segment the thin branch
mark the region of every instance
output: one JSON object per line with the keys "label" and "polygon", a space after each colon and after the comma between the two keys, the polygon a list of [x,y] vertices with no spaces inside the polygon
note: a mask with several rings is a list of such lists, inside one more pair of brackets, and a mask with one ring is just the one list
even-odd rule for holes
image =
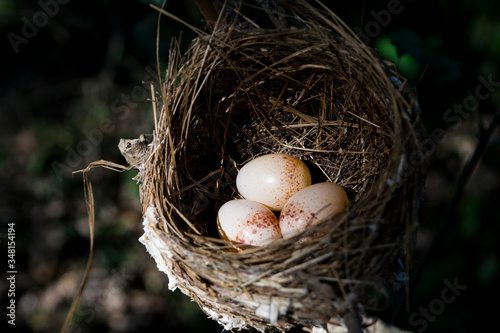
{"label": "thin branch", "polygon": [[213,0],[195,0],[195,2],[198,7],[200,11],[200,12],[205,19],[207,23],[208,26],[213,29],[218,19],[220,12],[215,4]]}
{"label": "thin branch", "polygon": [[159,12],[164,15],[184,25],[196,33],[196,34],[201,35],[203,34],[203,31],[181,19],[173,14],[167,11],[152,4],[150,4],[150,8],[151,7]]}
{"label": "thin branch", "polygon": [[346,304],[348,308],[347,313],[343,317],[345,326],[347,327],[348,333],[363,333],[362,319],[358,311],[359,307],[356,295],[351,293],[352,294],[347,295]]}
{"label": "thin branch", "polygon": [[[492,136],[496,129],[500,124],[500,107],[496,112],[489,126],[479,133],[479,140],[473,154],[464,167],[458,179],[455,191],[451,200],[448,205],[443,218],[434,235],[431,243],[422,256],[418,265],[409,281],[410,287],[410,296],[414,291],[415,287],[427,265],[432,253],[434,253],[436,246],[440,243],[445,231],[453,217],[455,211],[461,199],[466,186],[473,172],[479,163],[485,151]],[[401,304],[404,300],[405,296],[403,296],[394,316],[393,321],[399,316],[400,310],[402,308]]]}
{"label": "thin branch", "polygon": [[348,312],[344,317],[344,321],[349,333],[362,333],[363,331],[361,318],[357,312]]}
{"label": "thin branch", "polygon": [[431,253],[433,253],[434,249],[440,240],[446,228],[452,219],[455,210],[462,196],[466,186],[474,170],[479,163],[482,156],[488,145],[489,141],[497,126],[500,125],[500,107],[497,111],[488,128],[483,131],[480,135],[479,141],[475,149],[473,154],[465,166],[457,181],[457,184],[455,192],[448,206],[443,219],[435,234],[432,242],[422,257],[421,263],[415,272],[413,278],[414,281],[418,281],[425,267]]}

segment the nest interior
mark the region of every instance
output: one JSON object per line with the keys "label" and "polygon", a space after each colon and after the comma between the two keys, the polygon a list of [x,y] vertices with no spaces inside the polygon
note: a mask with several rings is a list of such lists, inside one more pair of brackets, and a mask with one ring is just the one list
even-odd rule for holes
{"label": "nest interior", "polygon": [[[139,175],[144,212],[144,234],[141,240],[157,262],[159,269],[168,275],[170,289],[178,288],[198,303],[203,310],[227,329],[253,327],[262,331],[272,328],[285,330],[294,326],[310,328],[332,323],[340,325],[351,314],[380,309],[387,300],[386,284],[391,281],[397,286],[409,255],[411,234],[415,225],[423,172],[421,138],[423,134],[413,96],[404,90],[404,80],[386,63],[367,47],[330,11],[317,9],[302,1],[287,1],[286,10],[296,27],[264,29],[245,20],[232,20],[195,39],[185,55],[180,55],[177,47],[172,47],[162,94],[162,108],[147,162],[141,167]],[[235,251],[231,245],[217,237],[216,212],[224,202],[239,197],[235,184],[237,172],[246,162],[260,155],[279,152],[293,155],[304,161],[311,171],[313,182],[332,181],[344,187],[350,199],[346,213],[323,222],[295,238],[277,241],[267,246]],[[319,232],[323,236],[299,240]]]}

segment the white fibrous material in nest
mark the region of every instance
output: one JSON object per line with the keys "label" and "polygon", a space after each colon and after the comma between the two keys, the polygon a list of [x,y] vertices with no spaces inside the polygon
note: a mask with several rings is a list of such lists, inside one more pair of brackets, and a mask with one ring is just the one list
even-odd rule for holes
{"label": "white fibrous material in nest", "polygon": [[168,289],[172,291],[177,290],[178,280],[175,275],[171,273],[171,271],[166,264],[166,262],[162,256],[163,252],[168,258],[172,258],[173,254],[162,239],[157,234],[153,228],[158,224],[158,216],[155,207],[148,207],[144,216],[143,224],[144,232],[143,236],[138,239],[146,248],[149,254],[155,259],[158,269],[168,275]]}

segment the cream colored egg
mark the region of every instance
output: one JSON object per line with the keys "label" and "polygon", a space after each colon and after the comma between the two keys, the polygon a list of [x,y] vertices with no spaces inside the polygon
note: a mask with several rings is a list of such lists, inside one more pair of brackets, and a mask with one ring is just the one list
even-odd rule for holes
{"label": "cream colored egg", "polygon": [[278,222],[277,218],[272,211],[258,202],[248,200],[239,199],[229,201],[222,205],[218,213],[217,220],[220,237],[224,239],[249,245],[258,246],[266,245],[276,239],[281,238]]}
{"label": "cream colored egg", "polygon": [[329,218],[343,211],[349,202],[345,190],[340,186],[333,183],[326,182],[312,185],[296,193],[284,206],[280,216],[279,223],[282,234],[284,238],[289,238],[304,230],[310,226],[314,225],[327,218]]}
{"label": "cream colored egg", "polygon": [[285,154],[270,154],[261,156],[244,165],[238,174],[236,184],[239,192],[245,199],[257,201],[263,204],[272,210],[281,210],[287,200],[291,198],[297,192],[311,184],[311,176],[309,171],[305,164],[298,158]]}

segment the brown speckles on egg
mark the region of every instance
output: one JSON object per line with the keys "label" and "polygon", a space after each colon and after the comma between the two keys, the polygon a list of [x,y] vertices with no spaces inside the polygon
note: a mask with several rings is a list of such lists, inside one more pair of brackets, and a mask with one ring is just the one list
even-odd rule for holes
{"label": "brown speckles on egg", "polygon": [[297,158],[286,154],[271,154],[259,157],[246,164],[240,171],[237,177],[237,186],[241,195],[247,199],[258,201],[273,210],[281,210],[287,200],[291,198],[297,192],[311,184],[311,177],[309,171],[303,162]]}
{"label": "brown speckles on egg", "polygon": [[291,237],[299,232],[303,231],[307,228],[318,223],[322,220],[338,214],[344,210],[348,202],[346,192],[339,186],[332,183],[318,183],[310,186],[300,191],[289,200],[283,208],[281,213],[279,222],[281,231],[284,238]]}
{"label": "brown speckles on egg", "polygon": [[233,200],[226,203],[220,208],[218,216],[220,227],[227,237],[230,240],[245,244],[257,246],[265,245],[276,239],[281,237],[277,218],[268,208],[254,201],[244,200]]}

